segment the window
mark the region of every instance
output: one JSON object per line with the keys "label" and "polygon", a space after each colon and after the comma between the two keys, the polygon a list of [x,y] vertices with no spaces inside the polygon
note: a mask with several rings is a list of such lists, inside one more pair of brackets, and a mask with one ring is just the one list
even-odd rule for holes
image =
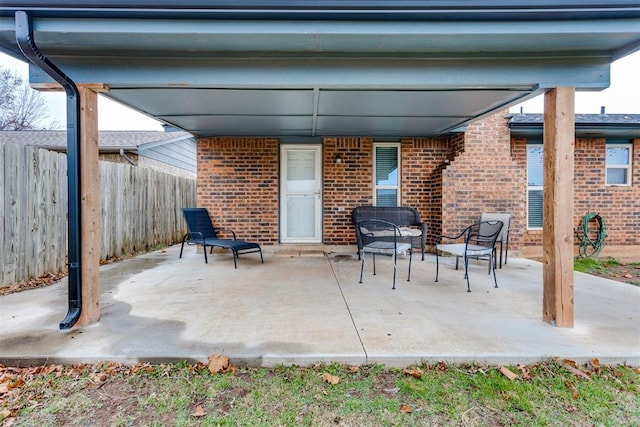
{"label": "window", "polygon": [[400,178],[399,174],[400,168],[400,148],[399,144],[381,144],[374,144],[374,205],[379,206],[398,206],[400,203]]}
{"label": "window", "polygon": [[629,143],[608,143],[606,147],[606,185],[610,186],[614,186],[618,185],[623,186],[628,186],[631,182],[631,171],[632,145]]}
{"label": "window", "polygon": [[543,146],[539,143],[534,144],[528,144],[527,149],[527,225],[529,229],[539,229],[543,227]]}

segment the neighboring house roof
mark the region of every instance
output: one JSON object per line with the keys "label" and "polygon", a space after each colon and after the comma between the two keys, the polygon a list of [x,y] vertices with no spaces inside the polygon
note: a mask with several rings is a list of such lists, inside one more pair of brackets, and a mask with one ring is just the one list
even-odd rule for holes
{"label": "neighboring house roof", "polygon": [[[195,140],[193,136],[187,132],[179,131],[99,131],[99,153],[117,153],[121,151],[133,153],[196,173],[196,159]],[[67,138],[65,130],[29,130],[25,131],[0,131],[0,143],[10,143],[22,145],[30,145],[56,151],[66,152]]]}
{"label": "neighboring house roof", "polygon": [[[191,138],[190,134],[186,132],[139,131],[99,131],[99,148],[100,152],[117,152],[122,148],[128,151],[135,151],[142,145],[152,143],[166,143],[178,139]],[[52,150],[61,151],[66,151],[67,141],[67,135],[66,130],[27,130],[23,131],[0,131],[0,142],[31,145]]]}
{"label": "neighboring house roof", "polygon": [[[640,138],[640,114],[575,114],[575,128],[576,136],[583,137],[603,137],[621,139],[625,139]],[[509,115],[509,126],[514,136],[542,136],[544,116],[543,114],[520,113]]]}

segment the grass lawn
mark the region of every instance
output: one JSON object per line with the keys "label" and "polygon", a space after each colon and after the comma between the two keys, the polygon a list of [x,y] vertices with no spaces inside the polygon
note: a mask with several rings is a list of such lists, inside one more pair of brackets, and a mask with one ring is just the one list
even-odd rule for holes
{"label": "grass lawn", "polygon": [[640,262],[623,263],[613,258],[577,258],[574,262],[574,267],[575,271],[596,275],[602,277],[627,283],[638,286],[640,286]]}
{"label": "grass lawn", "polygon": [[212,373],[218,370],[202,364],[175,364],[126,366],[111,363],[75,366],[56,365],[27,368],[0,367],[0,424],[7,426],[164,426],[168,425],[191,426],[296,426],[303,425],[326,426],[395,426],[549,426],[627,426],[640,425],[640,369],[624,366],[600,366],[597,359],[587,366],[577,366],[570,361],[550,360],[532,365],[508,367],[440,364],[415,366],[404,369],[390,369],[380,365],[350,366],[335,364],[310,367],[246,368],[226,367],[226,373]]}

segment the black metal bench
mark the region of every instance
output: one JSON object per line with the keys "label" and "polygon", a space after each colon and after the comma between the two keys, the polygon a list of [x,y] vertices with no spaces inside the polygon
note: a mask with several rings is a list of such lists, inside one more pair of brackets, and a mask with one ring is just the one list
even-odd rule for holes
{"label": "black metal bench", "polygon": [[422,260],[424,260],[424,253],[426,248],[427,230],[427,224],[422,221],[419,214],[415,208],[409,207],[392,207],[370,206],[360,206],[353,209],[352,214],[352,220],[355,230],[359,257],[363,245],[361,236],[357,226],[358,222],[365,220],[382,220],[397,225],[405,236],[411,237],[411,243],[413,247],[420,247],[422,254]]}

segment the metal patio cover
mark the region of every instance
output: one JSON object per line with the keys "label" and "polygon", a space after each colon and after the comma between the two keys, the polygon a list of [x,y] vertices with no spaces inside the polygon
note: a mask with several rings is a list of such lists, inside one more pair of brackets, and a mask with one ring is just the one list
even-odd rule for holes
{"label": "metal patio cover", "polygon": [[[328,136],[370,136],[382,140],[404,137],[441,135],[459,128],[475,118],[539,94],[555,86],[574,86],[579,90],[602,90],[609,85],[609,63],[640,48],[640,2],[636,1],[374,1],[122,1],[0,1],[0,51],[22,59],[15,41],[14,11],[23,9],[32,15],[35,41],[41,51],[77,83],[105,84],[109,90],[104,95],[158,119],[200,136],[273,136],[300,142]],[[34,66],[30,68],[30,84],[42,87],[53,81]]]}

